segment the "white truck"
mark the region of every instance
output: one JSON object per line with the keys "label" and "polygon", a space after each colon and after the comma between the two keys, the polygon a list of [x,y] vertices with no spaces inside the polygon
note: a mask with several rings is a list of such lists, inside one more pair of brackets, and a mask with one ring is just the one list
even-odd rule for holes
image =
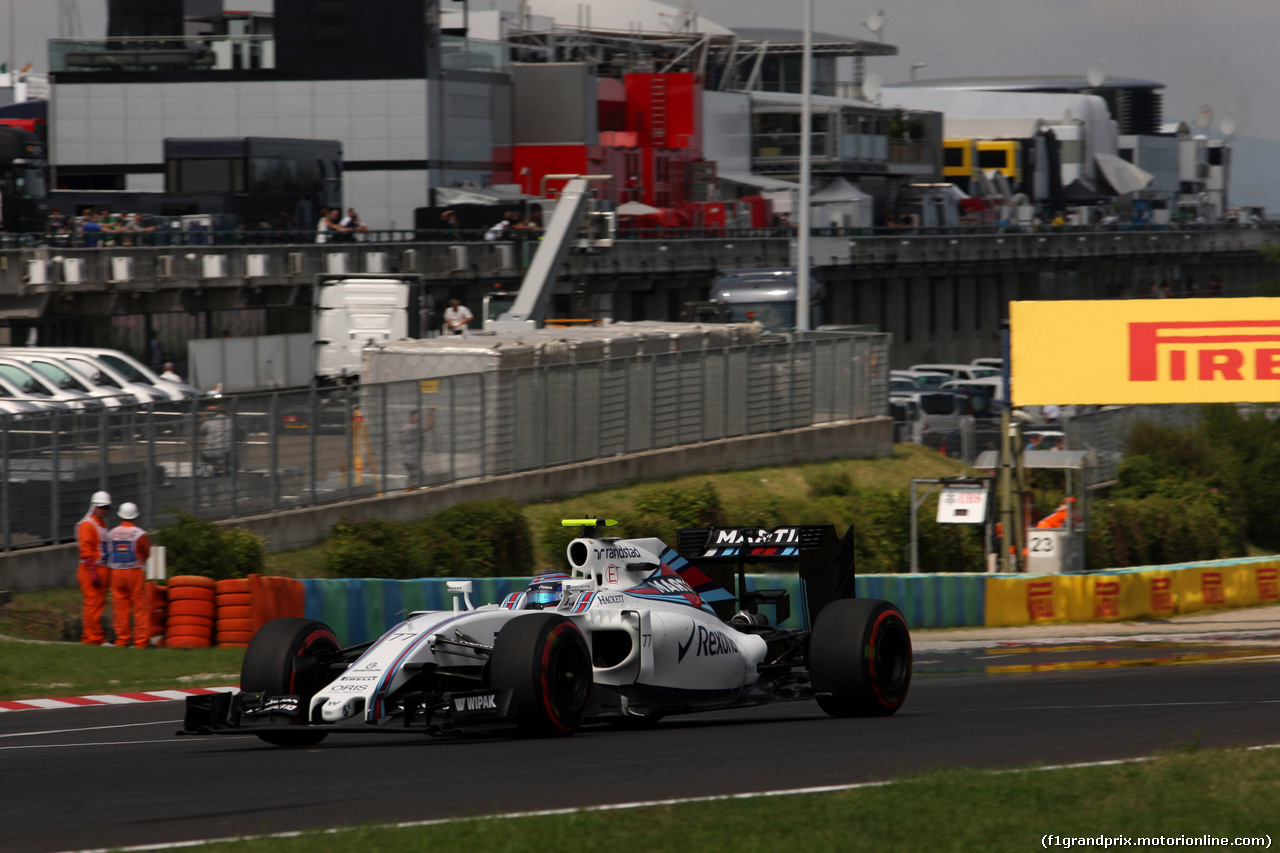
{"label": "white truck", "polygon": [[424,336],[434,312],[434,298],[427,293],[421,276],[380,274],[362,275],[318,275],[313,297],[314,375],[321,382],[346,382],[359,375],[361,364],[361,351],[368,345]]}
{"label": "white truck", "polygon": [[341,384],[356,380],[361,370],[361,350],[369,344],[423,337],[431,324],[435,304],[419,275],[384,274],[370,275],[319,275],[313,288],[311,332],[298,334],[190,340],[188,352],[192,383],[203,390],[235,393],[303,387],[315,384]]}

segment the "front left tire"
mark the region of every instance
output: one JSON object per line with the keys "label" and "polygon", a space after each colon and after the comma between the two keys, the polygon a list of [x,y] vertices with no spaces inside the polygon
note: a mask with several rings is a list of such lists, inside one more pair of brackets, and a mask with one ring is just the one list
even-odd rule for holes
{"label": "front left tire", "polygon": [[324,663],[341,650],[337,637],[328,626],[318,621],[296,617],[285,617],[270,621],[261,628],[249,643],[242,665],[240,690],[275,696],[294,695],[299,696],[299,706],[295,721],[299,731],[269,731],[256,734],[262,741],[278,746],[312,746],[322,741],[328,732],[306,726],[311,698],[333,679]]}

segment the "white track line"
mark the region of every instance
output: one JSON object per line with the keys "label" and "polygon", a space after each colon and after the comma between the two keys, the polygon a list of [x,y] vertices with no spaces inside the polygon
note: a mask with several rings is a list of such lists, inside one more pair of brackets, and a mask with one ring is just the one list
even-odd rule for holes
{"label": "white track line", "polygon": [[[708,802],[742,800],[783,796],[830,793],[886,786],[896,784],[896,779],[870,782],[718,795],[629,802],[591,806],[504,813],[484,816],[443,818],[385,824],[384,828],[414,828],[458,823],[629,810]],[[215,843],[238,843],[256,840],[294,838],[309,834],[332,835],[352,831],[357,827],[342,827],[319,830],[304,830],[247,836],[239,836],[109,848],[94,848],[62,853],[144,853],[150,851],[190,848]],[[1153,761],[1155,757],[1141,757],[994,771],[998,774],[1049,771],[1123,765]],[[1278,743],[1245,748],[1250,751],[1280,748]]]}

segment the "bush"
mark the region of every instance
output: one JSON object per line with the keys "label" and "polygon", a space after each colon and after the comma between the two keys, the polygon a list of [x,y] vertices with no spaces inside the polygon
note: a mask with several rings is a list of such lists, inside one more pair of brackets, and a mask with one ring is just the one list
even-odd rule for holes
{"label": "bush", "polygon": [[405,523],[372,518],[362,522],[341,521],[333,527],[327,544],[324,568],[328,574],[339,577],[402,578],[418,576],[420,572],[414,572],[410,554],[410,530]]}
{"label": "bush", "polygon": [[234,527],[222,530],[222,539],[228,551],[229,560],[233,577],[245,577],[250,574],[263,574],[265,563],[265,549],[266,539],[244,528]]}
{"label": "bush", "polygon": [[265,555],[265,540],[248,530],[241,528],[225,528],[211,521],[167,507],[176,517],[174,523],[159,529],[150,537],[154,543],[166,547],[167,575],[198,575],[216,579],[237,578],[263,571]]}
{"label": "bush", "polygon": [[846,497],[852,495],[854,491],[852,480],[847,473],[828,466],[808,468],[802,473],[811,497],[817,498],[829,496],[836,497]]}
{"label": "bush", "polygon": [[509,498],[462,503],[413,524],[376,519],[360,522],[343,521],[333,527],[327,544],[324,569],[330,576],[386,578],[519,576],[530,573],[533,567],[533,544],[531,531],[517,504]]}
{"label": "bush", "polygon": [[414,525],[414,562],[422,567],[424,575],[440,577],[504,577],[531,574],[534,564],[533,533],[515,500],[505,498],[467,502],[446,509]]}
{"label": "bush", "polygon": [[1158,494],[1143,498],[1119,498],[1095,503],[1087,539],[1087,562],[1090,570],[1176,563],[1225,558],[1242,554],[1244,550],[1242,530],[1227,501],[1221,494],[1207,491],[1196,494]]}

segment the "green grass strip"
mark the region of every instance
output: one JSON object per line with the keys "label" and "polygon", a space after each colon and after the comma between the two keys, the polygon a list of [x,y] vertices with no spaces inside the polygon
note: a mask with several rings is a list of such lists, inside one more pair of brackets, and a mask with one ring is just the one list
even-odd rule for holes
{"label": "green grass strip", "polygon": [[0,700],[14,700],[234,685],[238,683],[244,649],[142,649],[86,646],[70,643],[43,643],[0,641]]}

